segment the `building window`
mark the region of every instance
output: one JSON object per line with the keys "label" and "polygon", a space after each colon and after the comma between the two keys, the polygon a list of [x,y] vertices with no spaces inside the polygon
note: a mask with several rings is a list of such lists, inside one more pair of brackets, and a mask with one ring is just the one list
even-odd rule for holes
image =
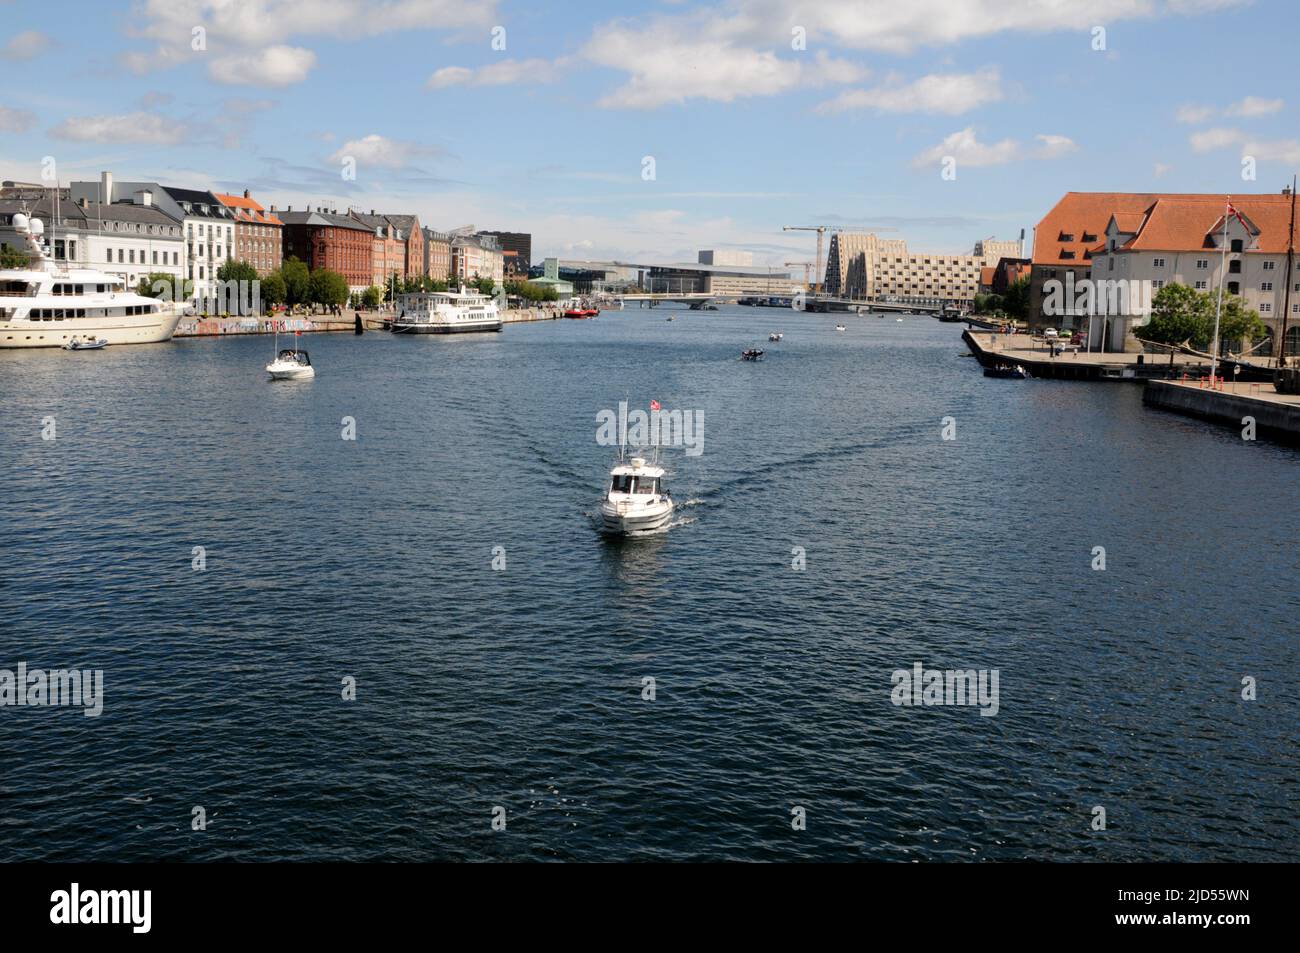
{"label": "building window", "polygon": [[1163,268],[1166,264],[1166,259],[1158,257],[1153,259],[1152,266],[1158,268]]}
{"label": "building window", "polygon": [[1200,270],[1204,270],[1208,268],[1208,259],[1197,259],[1195,267]]}
{"label": "building window", "polygon": [[1242,270],[1242,265],[1241,260],[1235,259],[1229,262],[1229,273],[1234,274],[1240,274]]}
{"label": "building window", "polygon": [[1230,294],[1239,294],[1239,282],[1227,282],[1227,289]]}
{"label": "building window", "polygon": [[1271,292],[1273,289],[1273,283],[1269,281],[1264,281],[1266,282],[1261,282],[1260,288],[1261,292]]}
{"label": "building window", "polygon": [[1275,262],[1270,260],[1263,261],[1263,270],[1268,271],[1274,270],[1275,266]]}
{"label": "building window", "polygon": [[1262,314],[1271,312],[1272,308],[1271,303],[1264,302],[1266,303],[1260,303],[1259,310]]}
{"label": "building window", "polygon": [[1239,239],[1231,239],[1230,251],[1234,253],[1239,253],[1243,251],[1243,240]]}
{"label": "building window", "polygon": [[1196,290],[1206,290],[1207,286],[1207,282],[1203,280],[1196,281],[1194,286]]}

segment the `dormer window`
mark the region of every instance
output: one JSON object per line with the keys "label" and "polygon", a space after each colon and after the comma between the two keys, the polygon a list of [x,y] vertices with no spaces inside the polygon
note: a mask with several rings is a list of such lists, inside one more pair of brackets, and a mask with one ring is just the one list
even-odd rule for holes
{"label": "dormer window", "polygon": [[1067,233],[1063,231],[1059,235],[1058,241],[1065,243],[1071,243],[1075,241],[1073,233]]}
{"label": "dormer window", "polygon": [[1097,235],[1085,231],[1082,235],[1082,239],[1081,240],[1085,243],[1091,243],[1097,241]]}

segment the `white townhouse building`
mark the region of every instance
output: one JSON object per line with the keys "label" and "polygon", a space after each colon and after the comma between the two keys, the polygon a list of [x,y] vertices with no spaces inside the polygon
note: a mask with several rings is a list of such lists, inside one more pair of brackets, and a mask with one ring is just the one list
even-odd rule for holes
{"label": "white townhouse building", "polygon": [[164,273],[179,279],[185,272],[185,247],[180,223],[149,203],[147,194],[130,203],[104,204],[92,201],[65,201],[0,199],[0,243],[22,247],[20,242],[6,240],[15,236],[11,229],[14,215],[20,213],[42,220],[46,226],[45,235],[56,261],[122,276],[131,288],[151,273]]}
{"label": "white townhouse building", "polygon": [[[1288,308],[1284,346],[1288,355],[1300,354],[1300,269],[1294,260],[1288,275],[1288,246],[1294,247],[1291,231],[1291,196],[1287,190],[1279,194],[1249,194],[1230,199],[1238,215],[1226,215],[1226,251],[1225,247],[1225,196],[1161,194],[1141,211],[1112,213],[1099,242],[1091,251],[1091,277],[1095,288],[1103,281],[1134,282],[1152,297],[1164,285],[1176,283],[1214,294],[1223,275],[1225,293],[1239,295],[1247,307],[1256,310],[1267,329],[1263,338],[1254,342],[1232,342],[1233,351],[1242,343],[1260,358],[1274,355],[1282,333],[1284,306]],[[1121,351],[1128,337],[1150,320],[1149,314],[1131,313],[1103,320],[1093,317],[1090,339],[1093,347]]]}
{"label": "white townhouse building", "polygon": [[103,172],[98,182],[73,182],[70,186],[71,199],[115,205],[125,203],[140,204],[142,198],[181,224],[185,248],[185,278],[193,282],[193,298],[205,298],[214,294],[217,272],[227,259],[236,257],[236,213],[209,191],[178,188],[151,182],[115,182],[111,172]]}

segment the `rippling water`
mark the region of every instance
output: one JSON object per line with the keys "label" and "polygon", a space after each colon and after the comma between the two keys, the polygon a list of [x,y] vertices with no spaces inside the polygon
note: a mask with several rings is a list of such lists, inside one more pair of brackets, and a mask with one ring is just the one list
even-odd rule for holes
{"label": "rippling water", "polygon": [[[54,708],[0,708],[0,859],[874,859],[1297,860],[1297,709],[1297,452],[1142,407],[1138,387],[984,380],[950,324],[745,309],[708,313],[629,310],[590,321],[511,326],[498,336],[439,339],[322,335],[304,339],[320,374],[313,383],[267,383],[271,339],[195,340],[86,353],[0,352],[3,601],[0,666],[103,668],[107,700],[100,718]],[[596,413],[626,398],[704,412],[704,454],[666,456],[684,522],[663,536],[620,543],[596,536],[590,523],[611,455],[595,443]],[[919,661],[932,668],[999,669],[1001,709],[894,707],[890,673]],[[751,345],[769,348],[759,365],[736,360]],[[1258,701],[1240,699],[1244,675],[1258,679]],[[1106,547],[1107,571],[1091,570],[1093,546]],[[207,571],[191,569],[192,546],[206,548]],[[940,440],[941,418],[954,417],[957,440]],[[193,807],[206,809],[208,830],[191,831]],[[1096,805],[1107,809],[1107,831],[1090,830]],[[341,700],[343,677],[356,677],[357,700]],[[357,440],[340,439],[343,417],[356,418]],[[791,829],[794,805],[807,809],[807,830]],[[496,805],[506,808],[506,831],[490,829]],[[56,440],[40,439],[46,416],[56,418]],[[792,570],[792,548],[805,548],[806,570]],[[642,679],[655,678],[656,699],[642,700]]]}

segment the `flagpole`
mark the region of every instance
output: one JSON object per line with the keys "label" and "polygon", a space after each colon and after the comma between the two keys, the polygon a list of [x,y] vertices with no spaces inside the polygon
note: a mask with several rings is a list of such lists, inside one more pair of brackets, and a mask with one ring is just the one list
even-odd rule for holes
{"label": "flagpole", "polygon": [[1231,205],[1230,196],[1225,205],[1224,222],[1221,246],[1221,268],[1216,310],[1211,359],[1210,379],[1212,384],[1216,375],[1219,338],[1220,320],[1222,305],[1224,283],[1226,276],[1226,258],[1228,243],[1228,222]]}

